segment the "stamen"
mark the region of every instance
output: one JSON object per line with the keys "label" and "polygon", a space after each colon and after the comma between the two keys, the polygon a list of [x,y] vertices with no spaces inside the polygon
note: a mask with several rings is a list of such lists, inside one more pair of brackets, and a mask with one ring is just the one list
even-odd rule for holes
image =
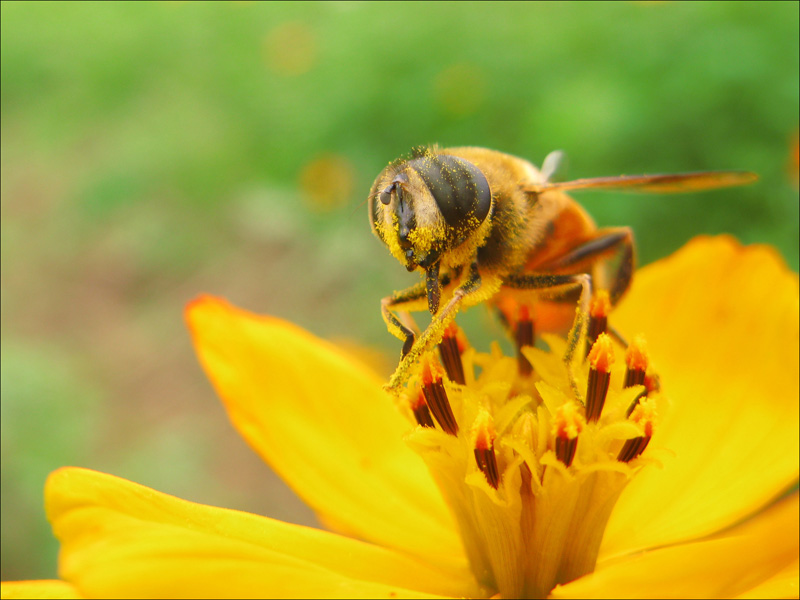
{"label": "stamen", "polygon": [[479,468],[484,474],[488,482],[494,489],[498,489],[500,478],[494,448],[495,432],[491,415],[483,408],[479,413],[474,424],[473,429],[476,435],[474,451],[476,462]]}
{"label": "stamen", "polygon": [[648,395],[654,392],[659,392],[661,388],[660,378],[656,372],[651,374],[647,374],[645,378],[644,384]]}
{"label": "stamen", "polygon": [[456,437],[459,429],[452,411],[442,380],[442,370],[435,359],[430,356],[423,358],[422,373],[423,394],[431,413],[445,432]]}
{"label": "stamen", "polygon": [[454,321],[451,321],[445,330],[441,341],[438,346],[441,359],[446,372],[450,380],[461,385],[465,385],[465,378],[461,356],[464,349],[465,343],[463,339],[459,339],[459,330]]}
{"label": "stamen", "polygon": [[583,429],[585,422],[578,411],[575,405],[570,402],[561,406],[557,412],[554,421],[555,451],[557,459],[568,467],[572,464],[576,450],[579,434]]}
{"label": "stamen", "polygon": [[522,353],[522,347],[532,347],[534,344],[534,325],[530,315],[529,308],[525,305],[520,305],[518,313],[518,318],[516,323],[514,336],[515,338],[518,363],[518,371],[521,376],[530,376],[533,370],[532,366],[528,360]]}
{"label": "stamen", "polygon": [[586,422],[593,422],[599,419],[605,402],[610,380],[610,367],[614,359],[610,336],[605,333],[600,333],[588,356],[590,366],[586,398]]}
{"label": "stamen", "polygon": [[434,428],[435,426],[433,421],[423,393],[420,390],[417,394],[415,399],[411,401],[410,405],[415,418],[419,425],[425,427]]}
{"label": "stamen", "polygon": [[[604,530],[620,493],[650,459],[644,456],[653,434],[654,407],[663,400],[655,394],[644,395],[628,419],[624,411],[633,396],[658,386],[641,337],[633,341],[618,374],[613,349],[619,337],[612,329],[599,333],[586,358],[569,364],[573,378],[565,377],[564,354],[582,354],[583,326],[563,342],[547,338],[549,350],[534,350],[538,366],[525,378],[518,356],[532,342],[544,316],[506,296],[501,310],[510,323],[509,331],[520,352],[510,360],[496,342],[489,353],[462,352],[460,329],[455,326],[442,327],[441,360],[435,351],[424,350],[398,403],[409,420],[408,445],[422,457],[455,518],[470,568],[480,586],[473,595],[544,598],[557,586],[594,571]],[[594,303],[595,319],[606,304],[601,293]],[[622,390],[625,366],[635,387]],[[459,364],[463,370],[467,385],[457,384]],[[480,370],[477,379],[471,371],[473,362]],[[588,310],[579,309],[579,318],[588,318]]]}
{"label": "stamen", "polygon": [[[649,362],[645,341],[643,336],[639,335],[633,341],[626,351],[626,373],[624,383],[625,388],[632,387],[638,385],[645,385],[646,373]],[[638,395],[628,408],[625,415],[629,417],[639,402],[641,398],[647,395],[647,390]]]}
{"label": "stamen", "polygon": [[624,384],[625,388],[632,387],[636,385],[644,385],[645,379],[645,375],[649,361],[644,336],[638,335],[627,349],[625,358],[627,367]]}
{"label": "stamen", "polygon": [[611,304],[609,294],[606,290],[598,290],[594,295],[591,301],[589,313],[589,322],[587,330],[586,345],[585,353],[588,357],[589,352],[601,333],[607,333],[607,318],[611,308]]}
{"label": "stamen", "polygon": [[646,397],[640,400],[630,416],[630,420],[640,425],[645,435],[626,440],[618,455],[618,460],[626,463],[641,455],[648,445],[652,437],[657,416],[655,408],[655,401]]}

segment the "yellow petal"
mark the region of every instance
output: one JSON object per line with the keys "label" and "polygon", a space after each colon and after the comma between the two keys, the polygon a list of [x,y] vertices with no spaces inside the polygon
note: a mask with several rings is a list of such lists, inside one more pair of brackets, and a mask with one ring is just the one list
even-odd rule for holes
{"label": "yellow petal", "polygon": [[675,458],[665,458],[665,469],[645,468],[622,496],[607,528],[603,549],[605,555],[666,544],[710,534],[747,517],[791,485],[798,477],[799,442],[798,279],[773,250],[763,246],[742,247],[732,237],[697,238],[676,254],[638,271],[631,292],[612,316],[612,324],[630,337],[642,331],[646,336],[652,362],[673,405],[649,446],[672,449]]}
{"label": "yellow petal", "polygon": [[26,581],[4,582],[0,585],[0,599],[5,600],[28,599],[32,600],[37,599],[78,599],[83,598],[74,586],[69,583],[58,580],[41,580],[37,581]]}
{"label": "yellow petal", "polygon": [[795,561],[767,580],[743,594],[738,595],[737,598],[744,600],[757,600],[765,598],[797,598],[800,593],[800,562],[796,559]]}
{"label": "yellow petal", "polygon": [[[656,550],[602,565],[592,574],[557,588],[551,594],[551,598],[729,598],[757,588],[797,562],[800,525],[798,521],[798,495],[793,496],[726,536],[699,542],[694,542]],[[797,591],[796,578],[793,584]]]}
{"label": "yellow petal", "polygon": [[201,297],[188,306],[187,319],[200,360],[225,405],[232,421],[244,438],[325,522],[363,539],[418,554],[433,555],[463,562],[463,551],[452,520],[424,464],[401,440],[410,427],[400,416],[378,377],[328,343],[280,319],[258,316],[239,309],[218,298]]}
{"label": "yellow petal", "polygon": [[252,514],[191,503],[109,475],[83,469],[65,468],[52,473],[46,485],[45,500],[48,517],[61,544],[59,575],[89,597],[346,597],[427,597],[430,592],[460,595],[471,592],[464,572],[450,577],[398,552],[320,530],[288,524]]}

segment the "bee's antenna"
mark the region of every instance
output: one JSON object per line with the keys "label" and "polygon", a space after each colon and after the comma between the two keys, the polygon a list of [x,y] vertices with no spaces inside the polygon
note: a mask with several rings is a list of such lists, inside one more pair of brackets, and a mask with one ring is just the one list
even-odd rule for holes
{"label": "bee's antenna", "polygon": [[[368,196],[366,199],[356,205],[351,212],[350,217],[348,217],[352,219],[355,216],[356,212],[362,209],[363,205],[368,203],[372,196]],[[376,192],[373,196],[377,196],[380,192]]]}

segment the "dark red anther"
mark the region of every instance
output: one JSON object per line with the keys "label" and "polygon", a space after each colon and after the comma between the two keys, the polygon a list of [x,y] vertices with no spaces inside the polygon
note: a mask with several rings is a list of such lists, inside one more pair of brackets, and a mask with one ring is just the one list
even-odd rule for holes
{"label": "dark red anther", "polygon": [[474,450],[474,454],[478,467],[484,474],[488,482],[494,489],[498,489],[500,478],[494,446],[495,433],[490,414],[484,410],[479,415],[475,424],[476,438]]}
{"label": "dark red anther", "polygon": [[438,346],[441,359],[448,377],[452,381],[461,385],[465,385],[465,377],[461,355],[463,348],[464,341],[459,336],[458,328],[452,320],[445,330],[441,341]]}
{"label": "dark red anther", "polygon": [[645,376],[649,361],[643,336],[637,336],[628,348],[626,352],[626,373],[624,385],[625,388],[637,385],[644,385],[645,381]]}
{"label": "dark red anther", "polygon": [[623,446],[618,455],[618,460],[625,463],[629,462],[643,453],[649,443],[651,438],[647,436],[641,436],[632,439],[628,439]]}
{"label": "dark red anther", "polygon": [[416,399],[411,402],[411,408],[418,425],[425,427],[434,428],[435,426],[428,407],[425,400],[424,394],[421,391],[417,393]]}
{"label": "dark red anther", "polygon": [[555,415],[554,426],[555,444],[554,448],[557,459],[568,467],[572,464],[576,451],[579,435],[585,426],[585,422],[573,404],[564,404]]}
{"label": "dark red anther", "polygon": [[568,439],[557,437],[555,441],[555,450],[556,456],[564,465],[568,467],[572,464],[576,450],[578,438]]}
{"label": "dark red anther", "polygon": [[629,462],[643,453],[650,441],[653,435],[656,417],[656,406],[654,400],[643,396],[636,404],[632,413],[628,419],[640,425],[643,431],[643,435],[627,440],[618,454],[618,460],[622,462]]}
{"label": "dark red anther", "polygon": [[589,321],[587,331],[585,354],[588,356],[589,352],[601,333],[607,333],[607,320],[611,307],[610,297],[606,290],[598,290],[593,297],[591,301],[589,313]]}
{"label": "dark red anther", "polygon": [[443,382],[441,367],[437,363],[435,358],[427,357],[423,359],[422,382],[422,389],[427,404],[433,416],[445,432],[456,437],[459,429],[451,408]]}
{"label": "dark red anther", "polygon": [[649,365],[649,360],[644,339],[642,336],[637,336],[628,348],[626,352],[626,372],[624,384],[625,388],[641,385],[646,387],[645,391],[638,395],[628,408],[626,412],[626,416],[630,416],[642,397],[646,396],[649,391],[647,384],[647,377],[646,373]]}
{"label": "dark red anther", "polygon": [[610,336],[602,332],[592,347],[588,357],[590,367],[586,397],[586,422],[594,422],[599,420],[605,402],[610,380],[610,367],[614,360]]}

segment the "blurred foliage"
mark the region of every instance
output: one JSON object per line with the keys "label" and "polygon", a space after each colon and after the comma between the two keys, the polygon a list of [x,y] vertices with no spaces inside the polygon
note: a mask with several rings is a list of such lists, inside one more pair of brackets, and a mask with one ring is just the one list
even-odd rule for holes
{"label": "blurred foliage", "polygon": [[539,162],[549,151],[561,147],[572,159],[566,177],[744,168],[762,176],[757,186],[696,195],[652,197],[598,193],[578,196],[601,225],[631,224],[638,239],[641,263],[667,255],[697,233],[731,232],[743,241],[773,244],[798,269],[797,123],[798,118],[798,4],[794,2],[696,2],[421,4],[389,3],[2,3],[2,12],[2,481],[2,579],[55,576],[55,547],[42,513],[42,486],[48,471],[68,463],[101,469],[190,499],[262,513],[294,522],[313,523],[313,518],[236,438],[196,364],[180,316],[183,304],[202,290],[226,296],[239,305],[291,319],[360,353],[387,372],[392,361],[365,346],[382,346],[394,358],[399,343],[387,334],[378,313],[378,297],[414,281],[370,235],[363,202],[372,180],[387,162],[421,143],[488,146]]}

